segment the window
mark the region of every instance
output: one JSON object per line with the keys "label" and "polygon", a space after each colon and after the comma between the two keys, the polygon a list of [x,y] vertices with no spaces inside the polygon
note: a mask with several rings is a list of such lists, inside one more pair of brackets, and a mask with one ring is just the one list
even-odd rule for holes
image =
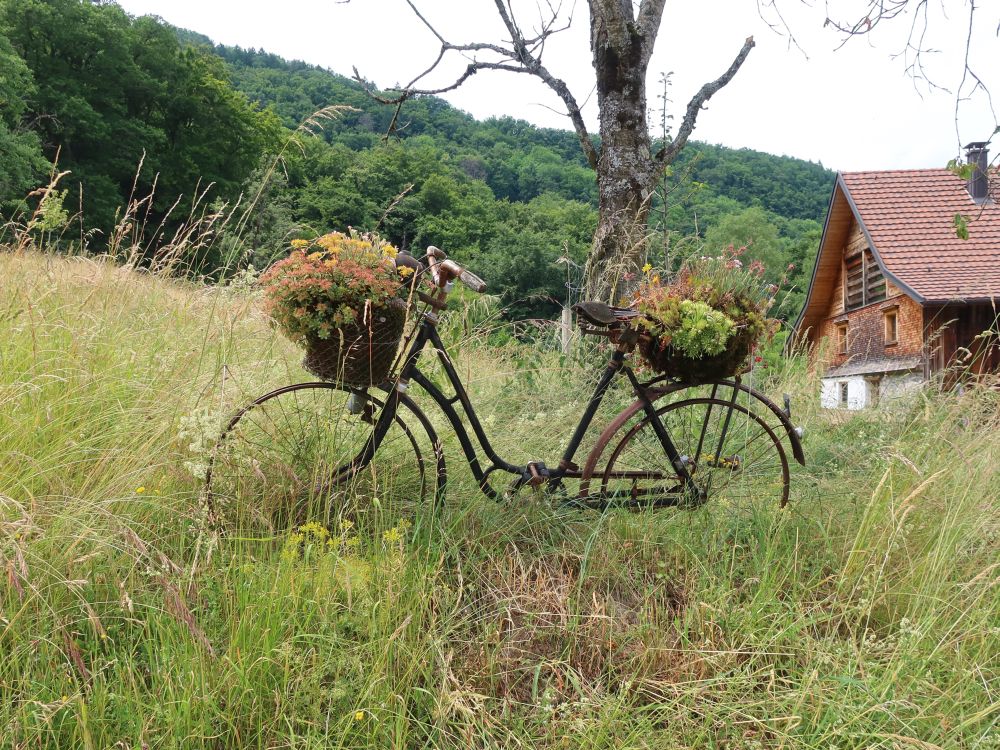
{"label": "window", "polygon": [[849,387],[849,383],[846,381],[842,381],[838,383],[838,399],[840,407],[848,407]]}
{"label": "window", "polygon": [[844,262],[845,280],[844,298],[846,310],[852,310],[865,305],[884,300],[886,296],[886,282],[871,250],[867,248],[862,251],[847,255]]}
{"label": "window", "polygon": [[884,343],[888,346],[897,344],[898,326],[897,309],[887,310],[884,314]]}
{"label": "window", "polygon": [[848,323],[842,323],[836,325],[837,337],[837,353],[845,356],[848,352]]}

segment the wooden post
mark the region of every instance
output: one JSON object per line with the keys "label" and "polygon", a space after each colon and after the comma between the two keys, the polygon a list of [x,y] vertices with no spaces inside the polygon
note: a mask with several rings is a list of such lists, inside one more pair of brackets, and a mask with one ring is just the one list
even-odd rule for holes
{"label": "wooden post", "polygon": [[570,307],[563,307],[561,317],[561,347],[563,355],[567,355],[570,353],[572,338],[572,313]]}

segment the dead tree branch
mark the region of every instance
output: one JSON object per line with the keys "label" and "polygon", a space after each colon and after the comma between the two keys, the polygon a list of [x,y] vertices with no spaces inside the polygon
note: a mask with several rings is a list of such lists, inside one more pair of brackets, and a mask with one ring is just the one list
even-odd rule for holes
{"label": "dead tree branch", "polygon": [[[912,81],[918,95],[923,95],[922,89],[944,92],[954,97],[956,137],[960,148],[963,140],[958,132],[959,108],[976,95],[983,96],[996,126],[1000,124],[989,85],[971,61],[977,12],[992,7],[981,0],[965,0],[967,27],[961,43],[962,72],[953,79],[950,75],[934,71],[931,56],[947,51],[933,47],[933,38],[941,35],[936,27],[951,23],[948,13],[950,4],[943,0],[933,4],[926,0],[867,0],[857,12],[845,11],[843,3],[824,0],[825,15],[823,25],[840,35],[837,51],[857,37],[872,38],[879,28],[903,21],[907,14],[912,14],[901,50],[890,55],[892,60],[901,59],[905,73]],[[781,12],[782,0],[757,0],[759,16],[777,33],[787,33],[794,42],[794,34]],[[778,19],[777,24],[767,19],[767,14],[773,14]],[[812,6],[811,0],[799,0],[803,5]],[[995,33],[1000,37],[1000,22]],[[935,10],[942,18],[933,17]]]}
{"label": "dead tree branch", "polygon": [[[546,4],[548,12],[542,19],[539,29],[531,36],[526,36],[516,21],[509,5],[505,0],[494,0],[498,12],[510,36],[509,44],[477,42],[458,44],[448,41],[420,11],[412,0],[406,2],[418,19],[434,36],[440,44],[438,55],[431,65],[403,87],[389,90],[397,93],[393,96],[382,96],[354,69],[354,77],[377,102],[399,106],[414,96],[438,95],[455,90],[481,70],[499,70],[533,75],[541,80],[562,100],[590,166],[597,167],[598,155],[583,119],[581,108],[564,81],[551,73],[542,63],[542,55],[547,41],[551,36],[568,28],[572,18],[572,12],[563,24],[561,5]],[[418,84],[437,70],[446,59],[456,54],[471,59],[464,71],[453,81],[446,85],[432,88],[419,88]],[[664,0],[654,0],[661,5]]]}
{"label": "dead tree branch", "polygon": [[684,118],[674,140],[667,144],[657,152],[655,158],[658,163],[663,166],[669,165],[684,146],[695,126],[697,116],[704,105],[714,94],[729,83],[738,71],[755,45],[752,35],[746,39],[742,48],[728,69],[716,80],[704,84],[701,88],[692,98],[687,106]]}

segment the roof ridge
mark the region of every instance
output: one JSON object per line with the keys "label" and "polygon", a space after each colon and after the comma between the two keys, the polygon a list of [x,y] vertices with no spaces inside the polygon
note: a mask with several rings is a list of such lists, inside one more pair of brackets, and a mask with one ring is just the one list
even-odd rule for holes
{"label": "roof ridge", "polygon": [[864,170],[842,171],[838,174],[847,175],[883,175],[906,174],[922,173],[937,174],[949,174],[957,177],[957,175],[946,167],[927,167],[923,168],[902,169],[880,170]]}

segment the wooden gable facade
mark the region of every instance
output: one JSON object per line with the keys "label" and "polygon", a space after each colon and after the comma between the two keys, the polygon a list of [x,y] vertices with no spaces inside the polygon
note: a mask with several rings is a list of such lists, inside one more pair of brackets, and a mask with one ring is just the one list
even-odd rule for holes
{"label": "wooden gable facade", "polygon": [[937,372],[954,370],[958,362],[974,373],[1000,370],[1000,350],[995,337],[998,313],[992,295],[1000,299],[1000,211],[991,203],[977,209],[976,242],[967,244],[955,235],[954,209],[970,208],[963,181],[945,170],[915,170],[906,172],[838,174],[806,302],[795,327],[793,341],[810,345],[823,370],[822,403],[826,407],[866,408],[918,386]]}

